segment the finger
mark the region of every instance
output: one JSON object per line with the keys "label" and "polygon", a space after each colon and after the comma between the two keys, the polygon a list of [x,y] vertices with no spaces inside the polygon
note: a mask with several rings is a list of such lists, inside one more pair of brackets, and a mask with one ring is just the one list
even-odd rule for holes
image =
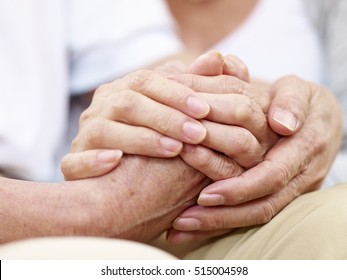
{"label": "finger", "polygon": [[[305,134],[305,141],[302,141],[301,136],[296,134],[288,138],[282,138],[276,144],[268,153],[263,161],[254,167],[244,172],[241,176],[219,181],[212,184],[207,187],[202,191],[198,200],[199,204],[204,205],[205,201],[210,205],[221,205],[220,201],[223,200],[223,205],[235,205],[266,196],[277,192],[285,186],[294,178],[306,170],[313,157],[316,153],[314,151],[315,147],[311,144],[316,137],[315,132]],[[212,203],[214,197],[219,197],[215,204]],[[322,178],[318,174],[316,177]]]}
{"label": "finger", "polygon": [[193,206],[186,210],[182,213],[174,220],[173,224],[173,228],[180,231],[202,231],[219,230],[237,228],[246,226],[255,222],[253,218],[255,218],[248,212],[245,210],[251,210],[254,215],[256,209],[253,203],[252,205],[253,207],[243,205],[235,206],[224,206],[211,207]]}
{"label": "finger", "polygon": [[219,51],[212,50],[198,57],[188,68],[187,73],[192,74],[206,76],[222,75],[221,74],[234,76],[249,83],[249,74],[248,69],[242,60],[232,55],[228,55],[224,57],[222,55]]}
{"label": "finger", "polygon": [[126,153],[133,154],[157,157],[173,157],[179,154],[182,148],[182,143],[162,135],[155,131],[144,127],[131,126],[123,123],[100,119],[95,119],[84,126],[78,135],[72,142],[72,152],[78,152],[93,149],[119,149]]}
{"label": "finger", "polygon": [[162,65],[158,66],[153,71],[165,77],[171,75],[175,75],[184,73],[186,71],[186,67],[181,61],[175,60],[170,60]]}
{"label": "finger", "polygon": [[223,75],[229,75],[234,76],[246,82],[249,82],[250,78],[249,77],[249,73],[248,69],[246,65],[242,60],[235,56],[231,55],[228,55],[224,57]]}
{"label": "finger", "polygon": [[197,75],[188,74],[184,74],[180,75],[173,75],[168,78],[174,80],[188,87],[197,92],[203,92],[219,94],[239,94],[244,95],[255,101],[260,107],[264,113],[267,113],[270,105],[270,97],[268,93],[260,89],[256,88],[250,84],[243,81],[237,78],[230,76],[225,75],[213,76],[206,77]]}
{"label": "finger", "polygon": [[[306,118],[309,111],[311,96],[312,92],[309,84],[304,82],[298,78],[293,76],[289,76],[278,80],[271,89],[270,93],[273,97],[269,111],[268,120],[270,125],[274,131],[282,135],[291,135],[300,129]],[[296,93],[300,92],[300,94]]]}
{"label": "finger", "polygon": [[90,150],[77,153],[72,153],[68,154],[62,159],[61,166],[61,170],[64,175],[65,180],[71,180],[82,179],[91,177],[95,177],[103,175],[107,173],[113,169],[118,165],[120,161],[123,153],[119,150],[109,150],[101,149],[99,150]]}
{"label": "finger", "polygon": [[209,113],[209,105],[203,100],[191,89],[183,85],[166,78],[152,71],[146,70],[140,70],[125,77],[125,80],[129,89],[142,94],[160,103],[176,109],[194,118],[203,118]]}
{"label": "finger", "polygon": [[[218,51],[214,51],[212,50],[200,56],[193,62],[189,65],[187,69],[187,73],[198,75],[206,76],[210,76],[219,75],[223,74],[224,64],[224,59],[222,55]],[[229,67],[224,67],[227,68]]]}
{"label": "finger", "polygon": [[268,161],[265,161],[246,171],[241,176],[223,180],[213,183],[204,189],[199,196],[198,203],[204,206],[229,205],[236,205],[268,195],[275,192],[284,187],[286,183],[288,183],[291,177],[284,165],[280,166]]}
{"label": "finger", "polygon": [[261,146],[257,139],[247,130],[239,126],[225,125],[212,122],[205,120],[201,120],[202,124],[204,125],[207,130],[207,134],[201,145],[205,146],[209,148],[220,152],[230,157],[243,167],[251,167],[257,164],[262,161],[266,152],[265,148]]}
{"label": "finger", "polygon": [[196,144],[201,142],[206,137],[206,130],[200,122],[187,116],[179,111],[157,102],[145,96],[126,89],[108,98],[108,100],[112,105],[104,108],[99,114],[100,117],[111,120],[123,122],[130,125],[147,127],[169,137],[188,143]]}
{"label": "finger", "polygon": [[201,97],[210,105],[210,111],[206,119],[210,121],[223,124],[240,126],[250,131],[258,140],[261,144],[268,145],[274,143],[279,137],[272,131],[268,125],[266,116],[258,105],[251,99],[245,95],[233,94],[216,94],[200,93]]}
{"label": "finger", "polygon": [[205,147],[198,145],[191,145],[185,144],[180,155],[183,160],[189,165],[198,170],[214,181],[222,180],[228,178],[238,176],[243,172],[243,168],[238,165],[234,160],[227,156],[225,156]]}
{"label": "finger", "polygon": [[170,229],[167,233],[167,240],[172,244],[180,244],[189,242],[193,242],[200,241],[212,238],[218,236],[224,235],[231,232],[232,231],[231,229],[206,231],[190,231],[192,232],[184,231],[179,231],[174,229]]}
{"label": "finger", "polygon": [[181,213],[179,217],[174,221],[173,226],[176,230],[183,231],[219,231],[227,229],[232,229],[242,227],[264,224],[268,222],[287,205],[299,196],[300,180],[294,179],[284,188],[283,188],[278,192],[246,203],[233,206],[215,207],[210,207],[194,206]]}

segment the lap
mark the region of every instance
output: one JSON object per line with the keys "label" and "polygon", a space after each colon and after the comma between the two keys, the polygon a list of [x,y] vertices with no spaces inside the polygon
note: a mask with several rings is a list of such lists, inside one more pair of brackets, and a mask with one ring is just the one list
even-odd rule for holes
{"label": "lap", "polygon": [[162,249],[161,250],[151,246],[130,241],[114,239],[82,237],[41,238],[14,242],[0,246],[0,259],[7,259],[149,259],[175,259],[173,255],[185,259],[329,259],[347,259],[347,204],[347,185],[338,186],[310,193],[300,196],[278,214],[267,224],[239,229],[228,235],[215,239],[204,244],[194,244],[179,246],[171,246],[164,243],[162,238],[157,240],[154,244]]}
{"label": "lap", "polygon": [[302,195],[284,209],[268,223],[263,225],[240,229],[228,235],[213,241],[187,254],[184,259],[347,259],[347,253],[347,204],[347,185],[342,185]]}

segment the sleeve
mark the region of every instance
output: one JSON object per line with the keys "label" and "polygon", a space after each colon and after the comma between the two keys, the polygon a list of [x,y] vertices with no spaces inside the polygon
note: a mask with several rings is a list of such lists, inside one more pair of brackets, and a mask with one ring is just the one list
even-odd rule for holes
{"label": "sleeve", "polygon": [[309,14],[319,33],[323,43],[326,67],[326,76],[327,85],[334,93],[338,99],[345,116],[344,128],[345,132],[344,143],[344,147],[347,151],[347,70],[347,33],[345,27],[347,23],[347,1],[343,0],[306,0],[306,2]]}
{"label": "sleeve", "polygon": [[347,70],[347,34],[346,30],[347,18],[347,1],[343,0],[334,0],[332,4],[331,1],[327,1],[327,7],[329,13],[326,16],[327,23],[324,32],[324,37],[327,54],[327,60],[329,71],[329,79],[330,83],[329,86],[336,95],[339,101],[344,114],[344,149],[347,149]]}
{"label": "sleeve", "polygon": [[341,151],[340,152],[334,162],[324,184],[324,188],[330,186],[340,183],[346,182],[347,178],[346,174],[347,160],[347,70],[347,36],[345,27],[347,22],[347,1],[343,0],[307,0],[310,5],[311,13],[316,25],[321,33],[325,49],[328,79],[328,86],[337,97],[344,115],[344,137]]}
{"label": "sleeve", "polygon": [[62,22],[62,10],[60,0],[44,1],[31,0],[31,1],[12,0],[10,1],[0,1],[0,32],[1,36],[0,51],[0,148],[0,173],[8,177],[42,181],[50,179],[54,171],[54,158],[57,146],[63,134],[68,100],[67,91],[66,66]]}
{"label": "sleeve", "polygon": [[69,36],[71,61],[70,68],[70,89],[72,93],[77,94],[92,90],[101,84],[122,76],[130,72],[150,65],[161,59],[177,53],[181,47],[180,43],[175,34],[175,30],[164,0],[148,0],[144,1],[130,0],[117,1],[111,0],[88,1],[82,0],[72,0],[70,12],[70,31]]}

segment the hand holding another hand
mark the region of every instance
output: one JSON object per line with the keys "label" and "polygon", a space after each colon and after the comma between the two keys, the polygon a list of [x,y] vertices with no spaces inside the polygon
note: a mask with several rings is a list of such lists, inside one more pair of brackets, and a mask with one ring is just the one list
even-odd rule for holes
{"label": "hand holding another hand", "polygon": [[[204,239],[226,233],[235,228],[260,224],[268,222],[282,209],[297,197],[304,193],[318,189],[322,183],[340,147],[342,135],[342,115],[335,98],[326,88],[302,80],[296,77],[283,77],[272,86],[271,93],[273,98],[268,115],[268,121],[273,130],[281,134],[292,136],[280,138],[265,156],[264,161],[249,169],[239,176],[217,181],[213,183],[202,191],[198,200],[198,205],[192,207],[181,214],[174,223],[174,230],[171,230],[168,237],[170,241],[177,243]],[[197,165],[202,173],[215,173],[222,178],[227,172],[223,165],[228,165],[227,161],[220,161],[219,164],[209,164]],[[202,162],[210,162],[207,152],[202,154],[198,149],[192,149],[182,157],[197,158]]]}
{"label": "hand holding another hand", "polygon": [[[259,146],[254,136],[247,129],[254,130],[256,134],[263,129],[265,120],[261,112],[254,102],[249,102],[243,106],[242,101],[250,99],[245,96],[230,94],[234,100],[224,94],[200,94],[189,88],[173,80],[162,76],[181,73],[182,65],[170,63],[153,71],[141,70],[114,82],[100,87],[96,92],[91,105],[81,116],[79,133],[73,142],[71,152],[62,160],[62,170],[67,180],[98,176],[107,173],[118,164],[122,153],[114,150],[119,149],[125,153],[143,155],[155,157],[175,157],[182,151],[183,143],[196,144],[201,143],[206,137],[207,130],[199,120],[210,114],[210,102],[215,108],[205,122],[206,126],[215,126],[210,122],[231,116],[225,124],[235,124],[233,133],[245,133],[243,139],[247,138],[253,149],[252,153],[259,153]],[[195,63],[191,65],[190,71],[197,74],[224,73],[237,74],[248,80],[247,68],[235,57],[228,57],[229,64],[216,52],[210,52],[197,59]],[[255,126],[239,129],[252,110],[261,113],[260,120],[256,124],[262,123],[261,128]],[[215,110],[219,110],[222,114],[226,104],[235,107],[235,102],[240,103],[238,114],[226,114],[222,115]],[[218,142],[213,139],[207,139],[206,144],[218,146]],[[238,149],[242,149],[243,144],[238,143]],[[252,155],[251,161],[258,160]],[[227,129],[228,134],[231,135],[231,129]],[[219,130],[227,127],[220,125]],[[256,120],[256,113],[251,116]]]}
{"label": "hand holding another hand", "polygon": [[[215,181],[200,193],[198,204],[184,211],[175,221],[168,235],[169,241],[177,243],[204,239],[229,232],[235,228],[266,223],[282,209],[299,195],[318,188],[325,176],[339,148],[342,131],[342,118],[336,100],[327,89],[294,77],[285,77],[276,82],[271,88],[270,94],[248,83],[248,70],[235,56],[222,58],[215,53],[211,52],[199,57],[188,69],[191,74],[180,74],[182,69],[173,63],[157,69],[160,74],[149,71],[141,71],[99,89],[90,107],[81,119],[81,129],[72,148],[75,153],[68,155],[62,166],[67,179],[99,176],[106,173],[118,164],[121,154],[112,149],[120,149],[124,152],[159,157],[173,157],[179,155],[190,165]],[[183,127],[186,122],[202,125],[195,138],[185,136]],[[109,164],[99,164],[95,169],[95,160],[102,151],[113,154]],[[164,137],[172,150],[165,150],[160,140]],[[193,109],[187,105],[189,97],[194,97]],[[228,74],[237,75],[241,80]]]}

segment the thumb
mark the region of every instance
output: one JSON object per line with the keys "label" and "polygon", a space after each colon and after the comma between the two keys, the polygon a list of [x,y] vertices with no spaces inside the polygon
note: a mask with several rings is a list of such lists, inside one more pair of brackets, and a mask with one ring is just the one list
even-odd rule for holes
{"label": "thumb", "polygon": [[287,76],[280,79],[271,87],[270,92],[272,99],[268,114],[268,121],[271,128],[277,133],[284,136],[292,135],[299,130],[304,123],[309,112],[310,106],[310,100],[312,96],[312,92],[309,83],[302,80],[294,76]]}
{"label": "thumb", "polygon": [[223,56],[217,51],[212,50],[199,56],[188,66],[187,73],[192,74],[204,76],[212,76],[219,75],[223,74],[223,70],[224,62]]}
{"label": "thumb", "polygon": [[123,154],[121,150],[114,150],[100,149],[98,150],[89,150],[76,153],[70,153],[64,156],[61,163],[61,170],[64,176],[65,180],[72,180],[83,179],[93,177],[97,177],[105,174],[109,172],[115,168],[120,162],[121,158]]}

